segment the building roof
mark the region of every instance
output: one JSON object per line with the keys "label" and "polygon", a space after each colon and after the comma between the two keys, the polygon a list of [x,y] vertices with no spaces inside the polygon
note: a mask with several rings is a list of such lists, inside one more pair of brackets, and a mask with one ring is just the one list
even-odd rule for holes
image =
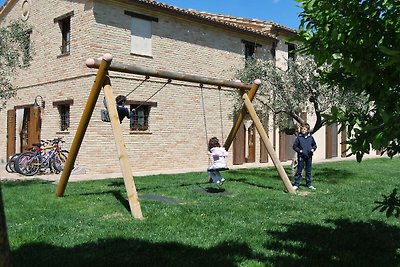
{"label": "building roof", "polygon": [[[276,39],[276,35],[283,31],[290,35],[294,35],[298,31],[270,21],[266,21],[255,19],[250,19],[219,14],[214,14],[206,12],[198,11],[191,9],[186,9],[180,8],[152,0],[121,0],[125,2],[145,6],[145,7],[188,17],[201,23],[211,23],[217,26],[227,28],[234,31],[238,31],[253,34],[267,38]],[[10,4],[16,0],[7,0],[0,9],[0,17]]]}

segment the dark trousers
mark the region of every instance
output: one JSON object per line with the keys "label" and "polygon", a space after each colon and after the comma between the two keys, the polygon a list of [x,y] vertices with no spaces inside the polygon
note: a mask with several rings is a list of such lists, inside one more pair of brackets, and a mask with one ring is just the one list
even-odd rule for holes
{"label": "dark trousers", "polygon": [[304,169],[305,166],[305,171],[306,185],[307,187],[311,186],[311,177],[312,161],[312,157],[308,158],[298,157],[298,163],[297,170],[295,176],[295,181],[294,185],[297,186],[301,185],[300,184],[300,181],[303,169]]}

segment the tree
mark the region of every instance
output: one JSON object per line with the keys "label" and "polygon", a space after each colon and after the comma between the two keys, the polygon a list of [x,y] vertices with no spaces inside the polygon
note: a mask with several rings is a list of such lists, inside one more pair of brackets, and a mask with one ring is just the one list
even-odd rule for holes
{"label": "tree", "polygon": [[0,109],[4,108],[7,100],[14,96],[16,91],[12,83],[12,80],[18,69],[22,69],[28,67],[32,57],[32,50],[29,37],[30,33],[30,29],[28,25],[19,20],[11,22],[7,27],[0,27],[0,102]]}
{"label": "tree", "polygon": [[[7,100],[15,95],[15,89],[12,83],[12,79],[17,69],[26,68],[32,58],[29,36],[29,27],[24,23],[20,21],[16,21],[5,27],[0,27],[0,100],[1,102],[0,109],[4,108]],[[0,186],[0,266],[12,266],[11,261],[11,255],[9,247],[3,201],[1,189],[1,183]]]}
{"label": "tree", "polygon": [[301,51],[314,57],[319,67],[325,64],[329,66],[321,75],[325,84],[339,87],[342,92],[352,92],[359,95],[364,94],[368,97],[368,103],[372,103],[369,110],[355,108],[351,110],[340,108],[334,109],[329,120],[336,121],[345,125],[350,138],[349,142],[352,153],[357,155],[357,160],[361,161],[364,154],[369,152],[371,148],[385,152],[392,156],[400,152],[400,83],[400,6],[397,0],[369,0],[357,1],[339,0],[335,1],[323,0],[318,1],[310,0],[297,0],[301,5],[304,11],[300,13],[301,20],[298,40],[305,46]]}
{"label": "tree", "polygon": [[324,70],[323,66],[318,68],[314,61],[311,57],[299,57],[294,61],[289,59],[287,63],[288,68],[285,70],[275,66],[274,62],[270,61],[258,60],[248,61],[245,68],[239,71],[238,76],[242,81],[249,82],[257,78],[261,79],[263,82],[254,101],[258,111],[262,117],[267,117],[272,113],[275,117],[276,125],[282,130],[289,134],[293,134],[298,127],[292,122],[302,123],[304,121],[300,114],[304,111],[308,113],[316,116],[316,121],[311,130],[312,134],[317,131],[326,124],[325,115],[330,115],[332,107],[336,106],[345,107],[349,109],[356,106],[361,108],[359,100],[350,93],[341,93],[337,87],[328,86],[323,84],[319,81],[320,77],[319,73]]}

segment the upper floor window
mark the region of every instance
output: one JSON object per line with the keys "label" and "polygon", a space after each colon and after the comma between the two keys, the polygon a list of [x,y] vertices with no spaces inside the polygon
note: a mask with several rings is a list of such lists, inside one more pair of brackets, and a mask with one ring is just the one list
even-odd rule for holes
{"label": "upper floor window", "polygon": [[273,61],[277,60],[276,59],[276,56],[277,42],[273,42],[270,50],[271,56]]}
{"label": "upper floor window", "polygon": [[246,43],[245,42],[245,47],[244,52],[246,61],[250,59],[254,59],[255,46],[254,44]]}
{"label": "upper floor window", "polygon": [[133,54],[147,56],[152,56],[152,22],[158,22],[158,18],[156,18],[136,13],[128,11],[125,11],[125,14],[131,16],[131,53]]}
{"label": "upper floor window", "polygon": [[262,46],[256,43],[243,40],[242,39],[242,43],[244,44],[244,51],[245,61],[250,60],[255,58],[255,53],[257,49],[257,47],[261,47]]}
{"label": "upper floor window", "polygon": [[60,49],[61,55],[65,55],[70,53],[70,48],[71,48],[70,44],[71,38],[71,18],[73,15],[73,11],[68,13],[54,19],[55,24],[57,22],[60,28],[61,34],[61,44]]}
{"label": "upper floor window", "polygon": [[59,130],[62,131],[68,131],[70,126],[70,107],[73,103],[73,101],[71,98],[70,100],[58,101],[53,102],[53,106],[56,107],[57,107],[59,115]]}
{"label": "upper floor window", "polygon": [[288,45],[288,59],[294,61],[296,60],[296,52],[295,54],[296,45],[291,43],[286,44]]}
{"label": "upper floor window", "polygon": [[145,131],[149,129],[149,119],[151,107],[156,107],[158,103],[154,102],[146,102],[130,101],[128,100],[127,102],[130,106],[130,110],[135,110],[134,116],[130,118],[130,130],[135,131]]}

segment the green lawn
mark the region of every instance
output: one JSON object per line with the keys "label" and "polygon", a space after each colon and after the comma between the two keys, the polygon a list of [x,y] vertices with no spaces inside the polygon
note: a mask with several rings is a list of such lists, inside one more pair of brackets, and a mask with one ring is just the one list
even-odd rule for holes
{"label": "green lawn", "polygon": [[222,173],[227,180],[221,191],[212,191],[206,173],[196,173],[134,177],[145,220],[136,220],[131,217],[122,178],[68,183],[64,198],[55,197],[56,185],[45,181],[12,181],[2,182],[2,186],[10,244],[12,249],[14,266],[190,266],[386,266],[400,266],[400,220],[394,216],[386,218],[385,214],[374,210],[375,202],[383,199],[382,194],[388,195],[396,188],[400,188],[400,179],[399,175],[400,159],[381,158],[361,162],[347,161],[313,165],[313,185],[318,189],[315,193],[302,186],[296,196],[285,192],[283,184],[274,168],[262,169],[232,170]]}

